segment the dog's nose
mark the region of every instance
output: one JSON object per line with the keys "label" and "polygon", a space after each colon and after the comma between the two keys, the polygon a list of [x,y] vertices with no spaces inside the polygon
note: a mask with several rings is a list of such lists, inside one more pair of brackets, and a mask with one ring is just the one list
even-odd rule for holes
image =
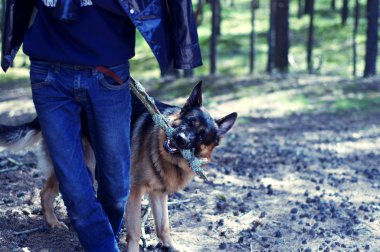
{"label": "dog's nose", "polygon": [[190,139],[187,137],[185,133],[181,132],[182,133],[177,134],[175,138],[175,141],[179,147],[185,149],[190,147],[191,143]]}

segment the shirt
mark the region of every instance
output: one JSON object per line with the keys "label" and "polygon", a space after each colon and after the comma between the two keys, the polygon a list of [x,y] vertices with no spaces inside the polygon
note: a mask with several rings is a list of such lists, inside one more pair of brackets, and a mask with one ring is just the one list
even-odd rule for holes
{"label": "shirt", "polygon": [[132,22],[116,0],[81,0],[81,6],[78,20],[71,23],[67,23],[56,20],[53,16],[53,7],[48,6],[49,0],[37,0],[37,7],[38,11],[33,24],[25,35],[23,48],[24,52],[32,59],[86,66],[111,66],[124,63],[134,56],[135,40],[135,28]]}

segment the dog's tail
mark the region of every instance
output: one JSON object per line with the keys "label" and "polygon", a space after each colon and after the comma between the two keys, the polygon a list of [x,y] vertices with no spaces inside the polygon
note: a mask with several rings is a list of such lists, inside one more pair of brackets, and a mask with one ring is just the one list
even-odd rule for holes
{"label": "dog's tail", "polygon": [[16,126],[12,126],[0,125],[0,147],[6,148],[8,150],[15,152],[25,150],[37,143],[41,138],[41,130],[38,118],[36,118],[32,121],[21,125]]}

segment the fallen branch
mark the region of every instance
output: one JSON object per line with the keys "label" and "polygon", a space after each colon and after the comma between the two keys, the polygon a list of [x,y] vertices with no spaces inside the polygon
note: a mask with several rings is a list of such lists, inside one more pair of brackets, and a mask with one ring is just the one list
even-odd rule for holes
{"label": "fallen branch", "polygon": [[147,206],[143,214],[142,215],[141,220],[143,221],[141,221],[143,225],[145,222],[146,222],[149,216],[151,211],[150,206]]}
{"label": "fallen branch", "polygon": [[367,224],[365,223],[363,223],[353,228],[356,230],[364,230],[370,232],[372,232],[368,229],[370,229],[374,231],[375,229]]}
{"label": "fallen branch", "polygon": [[172,201],[168,202],[168,205],[174,205],[184,203],[189,202],[192,200],[190,199],[184,199],[186,200],[182,200]]}
{"label": "fallen branch", "polygon": [[24,165],[20,162],[19,162],[12,158],[8,157],[7,160],[12,163],[19,166]]}
{"label": "fallen branch", "polygon": [[[174,205],[184,203],[189,202],[192,200],[190,199],[186,199],[184,200],[175,200],[168,202],[168,205]],[[141,204],[144,206],[148,206],[149,204],[149,202],[144,200]]]}
{"label": "fallen branch", "polygon": [[13,167],[1,170],[0,169],[0,173],[5,173],[6,172],[13,171],[17,170],[21,168],[21,166],[13,166]]}
{"label": "fallen branch", "polygon": [[22,231],[14,232],[14,236],[15,235],[30,234],[31,233],[44,230],[45,228],[42,224],[41,226],[31,229]]}
{"label": "fallen branch", "polygon": [[143,244],[143,248],[146,248],[147,246],[146,240],[145,225],[146,221],[147,221],[151,211],[151,209],[149,205],[147,205],[143,214],[142,213],[141,222],[141,236],[140,238]]}

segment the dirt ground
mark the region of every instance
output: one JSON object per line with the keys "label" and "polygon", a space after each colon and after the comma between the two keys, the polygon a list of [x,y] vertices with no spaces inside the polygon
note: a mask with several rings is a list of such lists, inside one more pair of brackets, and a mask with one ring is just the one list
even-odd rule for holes
{"label": "dirt ground", "polygon": [[[206,80],[204,101],[211,114],[219,116],[235,111],[239,112],[240,117],[238,123],[217,149],[212,162],[207,168],[209,183],[196,177],[186,189],[171,196],[170,215],[172,234],[177,243],[189,251],[380,251],[380,105],[372,100],[363,104],[363,97],[380,97],[380,83],[378,79],[354,82],[337,78],[311,77],[263,77],[258,78],[244,77],[226,77]],[[68,219],[62,200],[58,200],[55,208],[59,218],[69,226],[70,230],[52,230],[46,227],[42,218],[39,196],[43,181],[42,175],[36,168],[36,158],[33,152],[14,154],[4,151],[0,155],[0,251],[83,251]],[[16,84],[0,88],[0,124],[16,124],[33,117],[33,110],[28,86]],[[185,91],[190,93],[191,85],[180,82],[163,86],[152,93],[179,105],[185,98]],[[146,241],[146,251],[161,251],[151,218],[145,223]],[[361,106],[337,106],[348,99],[356,98],[361,93]],[[125,229],[119,247],[125,251]]]}

